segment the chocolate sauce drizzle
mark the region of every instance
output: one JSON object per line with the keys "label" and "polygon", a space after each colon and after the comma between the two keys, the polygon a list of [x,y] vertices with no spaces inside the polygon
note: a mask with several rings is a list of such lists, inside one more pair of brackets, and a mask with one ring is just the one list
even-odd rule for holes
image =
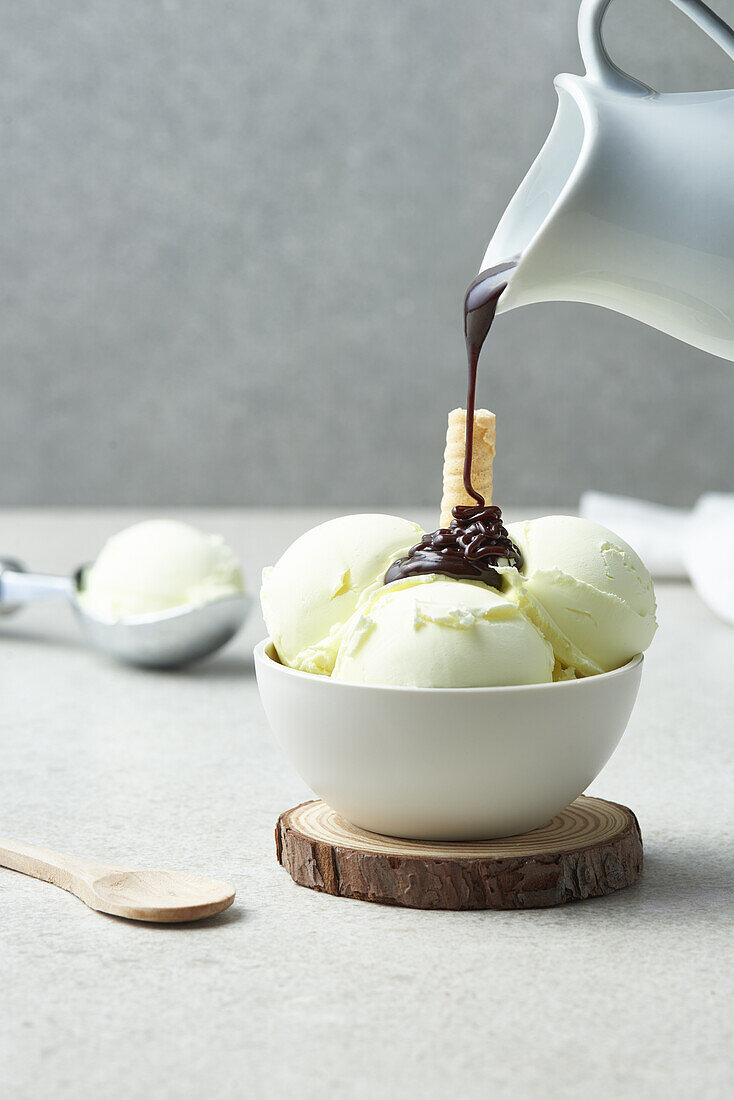
{"label": "chocolate sauce drizzle", "polygon": [[517,266],[517,261],[510,261],[480,273],[467,290],[464,303],[464,328],[468,362],[467,409],[463,481],[466,492],[476,502],[476,506],[457,506],[452,511],[453,519],[450,526],[427,534],[409,551],[408,555],[392,564],[385,575],[385,584],[407,577],[423,574],[437,573],[457,578],[478,580],[498,589],[502,588],[502,579],[496,568],[499,564],[522,568],[522,556],[502,524],[501,510],[495,506],[485,506],[485,500],[474,488],[471,478],[477,372],[481,350],[494,320],[499,299],[508,284],[508,273]]}
{"label": "chocolate sauce drizzle", "polygon": [[463,474],[464,489],[482,507],[485,503],[483,497],[475,491],[471,479],[471,470],[473,458],[473,440],[477,373],[480,354],[495,317],[499,299],[508,284],[505,274],[517,266],[517,261],[511,261],[479,273],[467,290],[464,302],[464,329],[468,363],[468,385],[467,383],[465,454]]}
{"label": "chocolate sauce drizzle", "polygon": [[496,567],[500,565],[522,567],[522,557],[519,550],[511,540],[502,524],[501,510],[495,506],[482,506],[457,506],[452,511],[454,518],[448,528],[428,533],[409,551],[408,555],[392,564],[385,576],[385,585],[397,580],[422,574],[438,573],[456,578],[478,580],[499,590],[502,586],[502,578]]}

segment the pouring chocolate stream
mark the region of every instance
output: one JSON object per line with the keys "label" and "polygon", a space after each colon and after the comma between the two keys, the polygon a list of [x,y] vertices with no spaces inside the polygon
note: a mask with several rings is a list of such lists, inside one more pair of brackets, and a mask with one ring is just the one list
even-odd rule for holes
{"label": "pouring chocolate stream", "polygon": [[481,272],[470,285],[466,293],[464,303],[464,329],[468,363],[467,408],[464,471],[464,486],[467,493],[483,507],[486,501],[474,489],[471,478],[473,455],[474,421],[478,364],[481,352],[494,320],[499,299],[508,284],[509,274],[517,265],[516,261],[511,261]]}
{"label": "pouring chocolate stream", "polygon": [[478,363],[482,348],[493,323],[499,299],[508,284],[509,274],[517,264],[510,261],[480,273],[467,290],[464,302],[464,327],[468,364],[465,443],[463,481],[467,495],[477,503],[473,506],[460,505],[452,509],[453,518],[449,526],[427,534],[403,557],[392,564],[385,575],[385,583],[421,574],[438,573],[456,578],[479,580],[499,590],[502,586],[502,579],[496,567],[500,565],[522,566],[522,557],[502,524],[501,509],[488,505],[472,484],[472,467],[474,452],[474,425]]}

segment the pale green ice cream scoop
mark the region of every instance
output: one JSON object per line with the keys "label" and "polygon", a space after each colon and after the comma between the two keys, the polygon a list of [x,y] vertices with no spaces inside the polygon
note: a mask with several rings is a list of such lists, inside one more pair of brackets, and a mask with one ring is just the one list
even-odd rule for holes
{"label": "pale green ice cream scoop", "polygon": [[650,573],[632,548],[613,532],[595,522],[571,516],[549,516],[507,526],[508,534],[521,551],[524,561],[520,575],[510,570],[503,571],[509,587],[508,594],[525,612],[552,645],[558,660],[582,676],[618,669],[634,656],[648,648],[657,629],[655,596]]}
{"label": "pale green ice cream scoop", "polygon": [[244,587],[239,561],[221,536],[202,532],[186,523],[168,519],[156,519],[135,524],[116,534],[107,541],[95,562],[84,571],[77,602],[84,610],[102,619],[113,621],[125,618],[161,613],[177,607],[199,607],[242,594]]}
{"label": "pale green ice cream scoop", "polygon": [[396,581],[374,593],[356,613],[344,630],[332,678],[353,683],[435,688],[461,688],[517,685],[551,682],[554,665],[553,650],[521,610],[493,588],[477,582],[454,579],[437,575],[427,575]]}
{"label": "pale green ice cream scoop", "polygon": [[383,514],[354,514],[334,519],[307,531],[288,548],[276,564],[263,572],[261,598],[264,619],[281,661],[290,667],[315,674],[329,675],[334,665],[343,629],[359,604],[383,585],[385,573],[393,561],[402,556],[419,540],[423,532],[418,525],[402,518]]}

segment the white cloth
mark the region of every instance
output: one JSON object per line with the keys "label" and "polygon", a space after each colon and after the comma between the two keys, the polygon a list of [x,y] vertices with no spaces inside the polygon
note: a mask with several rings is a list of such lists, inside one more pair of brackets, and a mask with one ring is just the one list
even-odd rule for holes
{"label": "white cloth", "polygon": [[612,529],[635,549],[654,577],[660,579],[676,579],[689,578],[702,599],[721,618],[734,626],[734,494],[713,493],[702,495],[693,510],[675,509],[630,498],[594,492],[583,493],[580,504],[580,515]]}

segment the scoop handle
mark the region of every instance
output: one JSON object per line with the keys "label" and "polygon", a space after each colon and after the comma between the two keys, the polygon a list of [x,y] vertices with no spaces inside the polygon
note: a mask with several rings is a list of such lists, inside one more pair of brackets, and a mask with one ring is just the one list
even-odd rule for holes
{"label": "scoop handle", "polygon": [[23,604],[43,601],[67,599],[72,595],[73,581],[68,577],[30,573],[16,560],[0,558],[0,614],[7,614],[18,609]]}

